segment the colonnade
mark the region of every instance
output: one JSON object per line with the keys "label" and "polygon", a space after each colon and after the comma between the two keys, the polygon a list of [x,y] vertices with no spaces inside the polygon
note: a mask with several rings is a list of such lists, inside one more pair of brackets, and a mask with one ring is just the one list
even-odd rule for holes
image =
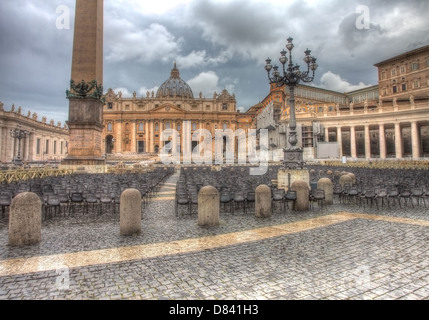
{"label": "colonnade", "polygon": [[344,156],[348,156],[352,158],[378,158],[382,159],[391,158],[409,158],[418,159],[429,153],[429,120],[413,120],[411,121],[372,123],[367,122],[359,124],[339,124],[335,125],[329,124],[325,124],[325,142],[338,142],[339,154],[340,158]]}

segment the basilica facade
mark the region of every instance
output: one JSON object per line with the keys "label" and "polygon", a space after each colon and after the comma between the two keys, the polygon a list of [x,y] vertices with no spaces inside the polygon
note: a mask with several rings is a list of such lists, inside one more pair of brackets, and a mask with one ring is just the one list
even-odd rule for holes
{"label": "basilica facade", "polygon": [[145,97],[137,97],[136,93],[130,98],[123,98],[121,92],[115,92],[110,88],[106,95],[106,102],[103,112],[103,120],[104,124],[103,141],[106,154],[141,155],[157,155],[169,141],[162,137],[162,132],[177,131],[177,137],[170,136],[170,140],[174,139],[173,144],[179,153],[192,152],[199,141],[192,141],[191,151],[185,142],[193,139],[189,135],[200,129],[207,129],[214,139],[216,130],[233,130],[242,129],[246,131],[254,127],[254,119],[251,113],[241,113],[237,111],[235,95],[225,90],[219,93],[214,92],[212,97],[206,99],[200,92],[196,97],[191,88],[182,78],[175,63],[170,76],[159,88],[156,92],[147,92]]}

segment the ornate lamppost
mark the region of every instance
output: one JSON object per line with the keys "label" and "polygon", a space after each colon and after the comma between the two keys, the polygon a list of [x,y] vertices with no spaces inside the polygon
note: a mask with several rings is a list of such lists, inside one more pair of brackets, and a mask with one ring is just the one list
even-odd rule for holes
{"label": "ornate lamppost", "polygon": [[[286,47],[288,52],[283,49],[280,53],[281,55],[279,59],[280,63],[282,64],[283,74],[280,73],[277,65],[272,66],[270,57],[266,61],[265,69],[267,72],[270,83],[274,83],[279,87],[284,85],[288,86],[290,93],[290,104],[289,135],[288,140],[290,144],[290,148],[284,148],[284,159],[283,164],[285,168],[292,169],[303,169],[304,164],[303,157],[303,149],[298,147],[297,146],[298,141],[297,137],[294,90],[297,85],[301,82],[309,83],[313,81],[316,69],[318,68],[315,57],[311,56],[311,52],[308,48],[305,52],[304,62],[307,64],[307,70],[302,73],[298,64],[294,65],[292,57],[292,51],[294,47],[293,38],[288,37]],[[271,75],[271,70],[274,70],[272,76]],[[287,53],[289,53],[289,58],[287,57]]]}
{"label": "ornate lamppost", "polygon": [[21,147],[21,139],[23,139],[27,137],[30,133],[28,130],[22,130],[20,124],[18,124],[18,128],[12,130],[11,128],[10,132],[11,138],[18,139],[18,148],[17,155],[13,161],[15,165],[22,166],[21,151],[20,153]]}

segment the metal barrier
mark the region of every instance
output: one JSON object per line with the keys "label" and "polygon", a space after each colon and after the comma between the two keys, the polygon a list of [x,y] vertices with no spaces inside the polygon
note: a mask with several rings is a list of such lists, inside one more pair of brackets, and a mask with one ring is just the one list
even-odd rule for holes
{"label": "metal barrier", "polygon": [[13,170],[0,172],[0,183],[9,183],[28,180],[48,177],[57,176],[62,176],[69,175],[73,174],[73,170],[69,169],[46,169],[40,168],[42,169],[27,169]]}

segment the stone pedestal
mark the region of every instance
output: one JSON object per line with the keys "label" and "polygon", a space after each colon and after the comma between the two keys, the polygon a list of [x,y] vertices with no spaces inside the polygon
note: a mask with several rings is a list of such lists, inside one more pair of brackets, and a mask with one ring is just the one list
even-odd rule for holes
{"label": "stone pedestal", "polygon": [[255,216],[259,218],[266,218],[271,216],[272,208],[272,198],[271,189],[266,185],[261,185],[256,188],[255,195]]}
{"label": "stone pedestal", "polygon": [[9,229],[9,245],[18,247],[23,246],[28,246],[38,244],[41,240],[42,209],[42,204],[39,196],[33,193],[28,192],[18,194],[12,201],[10,208]]}
{"label": "stone pedestal", "polygon": [[219,193],[217,189],[211,186],[205,186],[199,191],[198,200],[198,225],[203,226],[218,226],[219,222],[220,206]]}
{"label": "stone pedestal", "polygon": [[287,191],[295,181],[302,181],[306,182],[310,185],[310,175],[309,170],[303,169],[280,169],[278,172],[278,176],[277,183],[278,188],[284,189]]}

